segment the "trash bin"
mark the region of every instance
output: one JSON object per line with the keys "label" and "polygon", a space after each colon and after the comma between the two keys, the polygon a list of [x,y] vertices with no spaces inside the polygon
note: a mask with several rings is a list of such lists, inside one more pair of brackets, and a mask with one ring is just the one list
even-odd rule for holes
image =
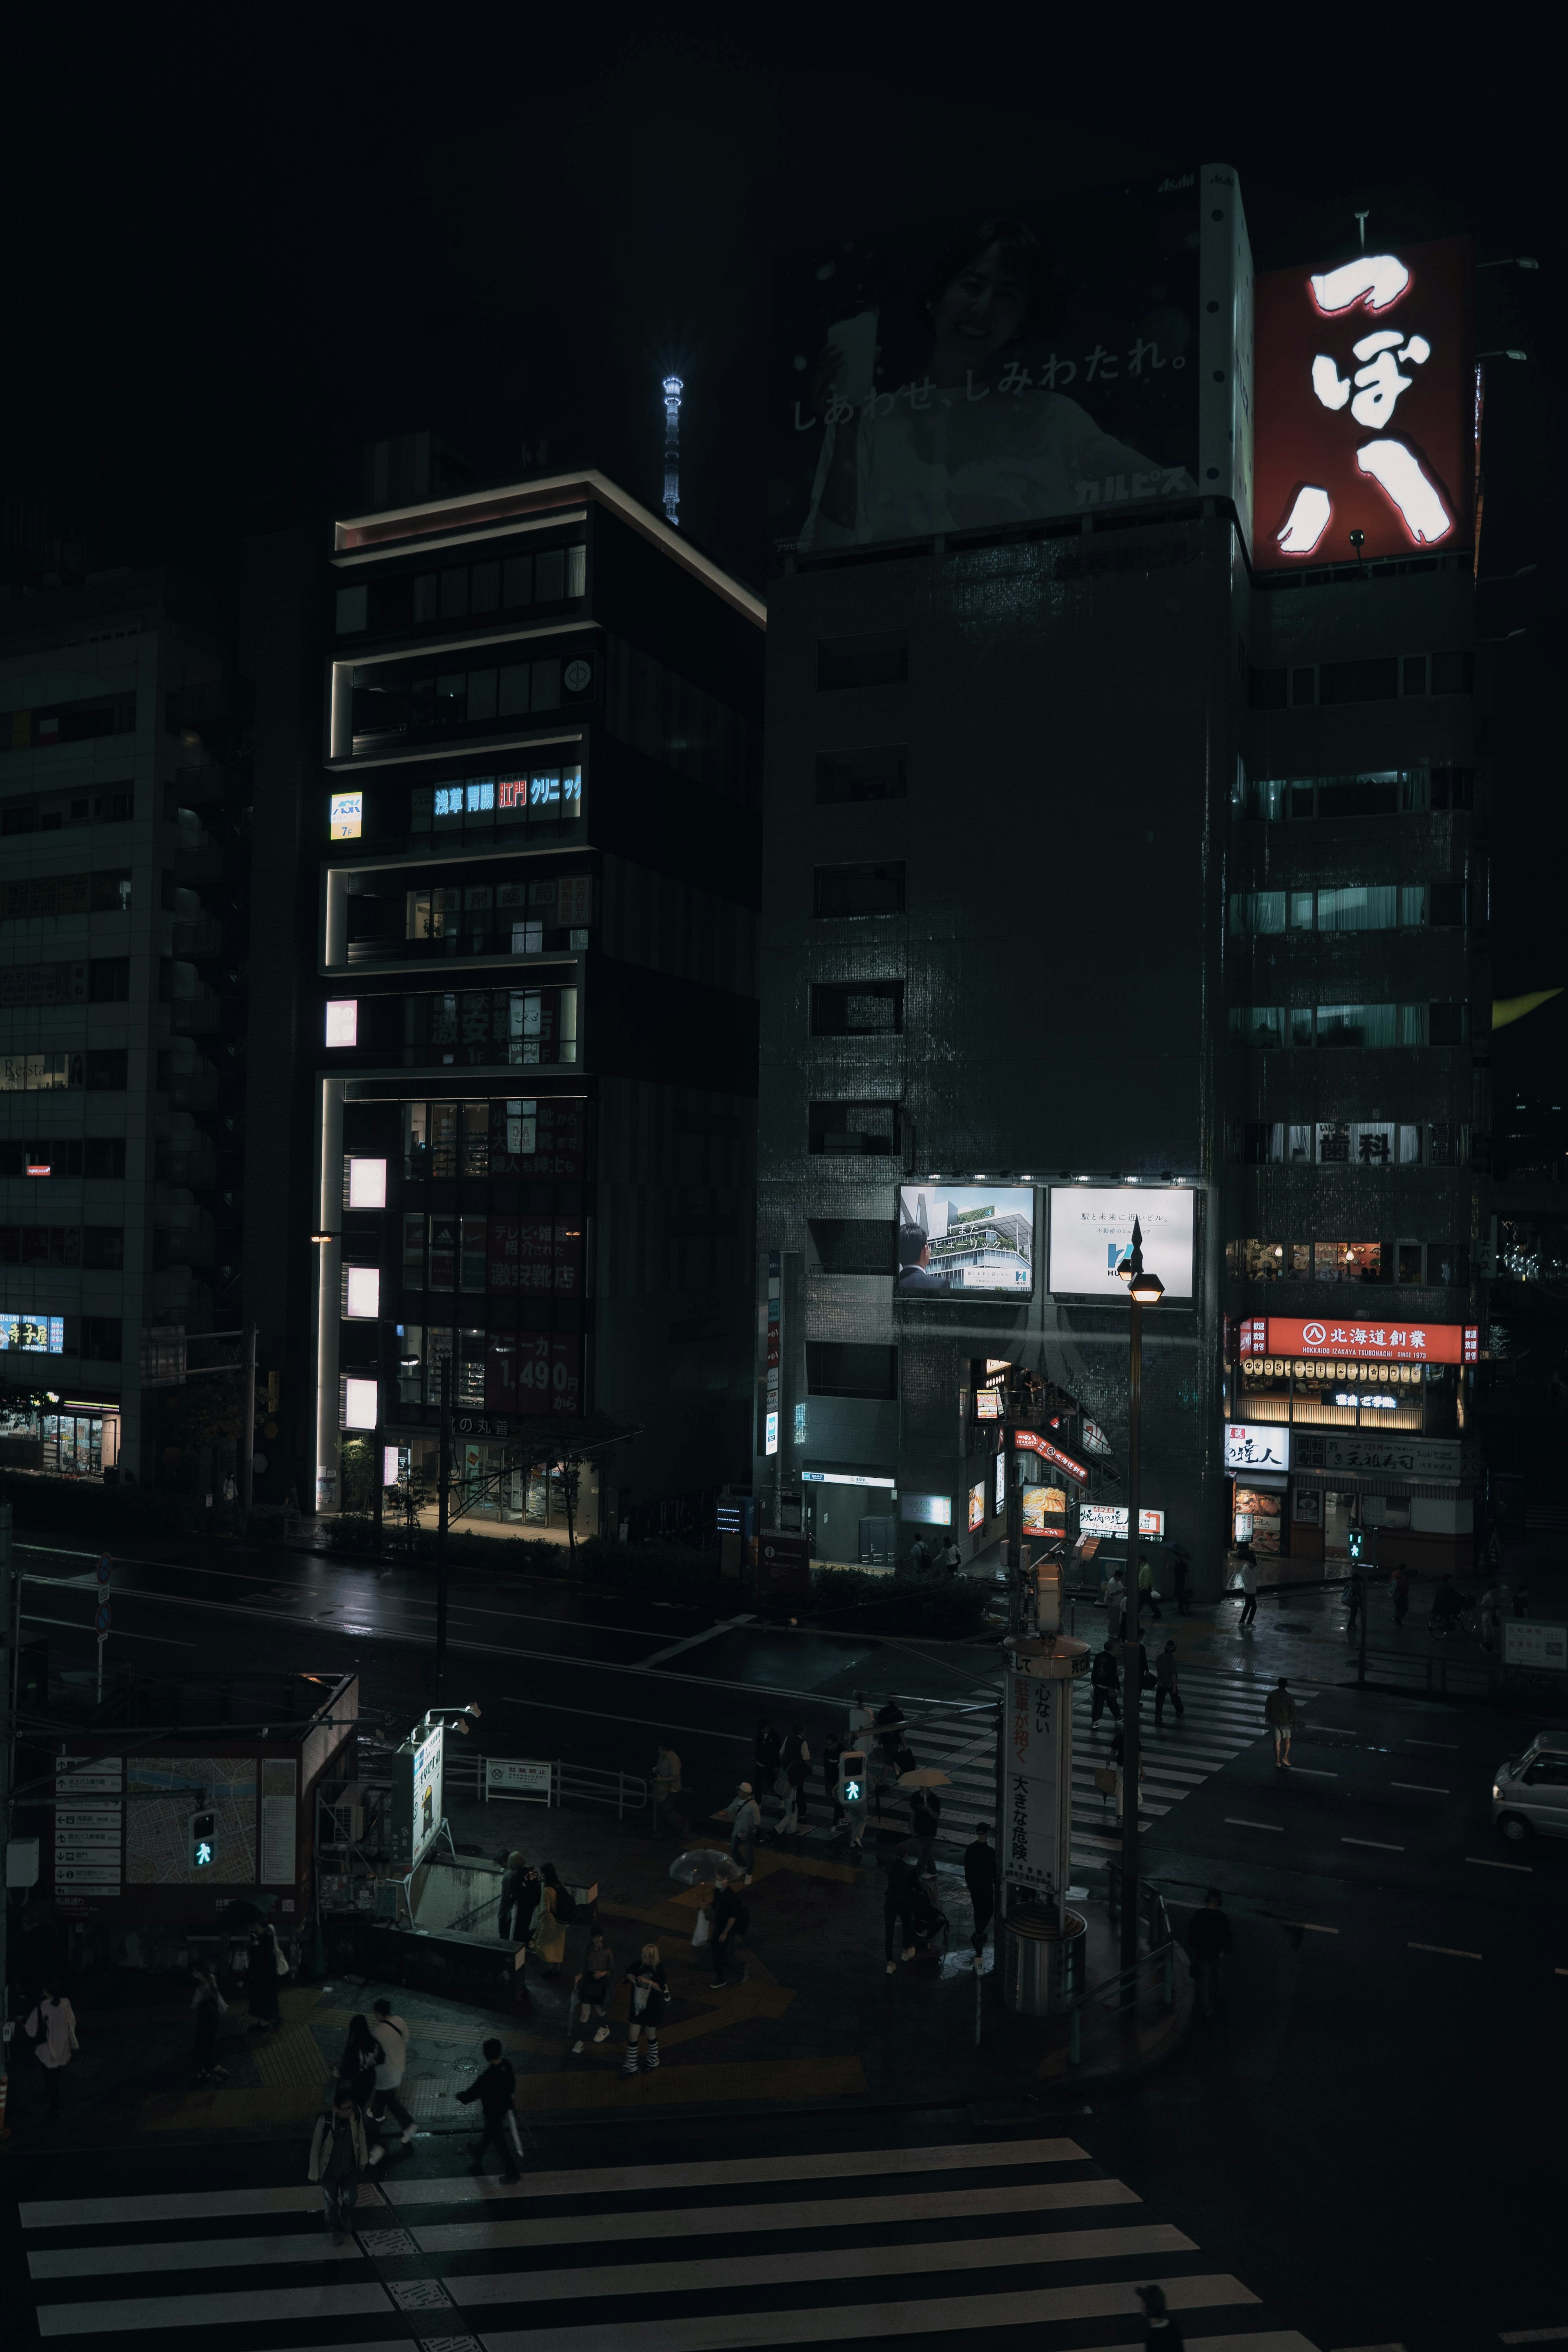
{"label": "trash bin", "polygon": [[1037,2017],[1058,2012],[1083,1990],[1088,1924],[1081,1915],[1065,1909],[1059,1924],[1022,1910],[1002,1924],[1002,1995],[1005,2007],[1016,2014]]}

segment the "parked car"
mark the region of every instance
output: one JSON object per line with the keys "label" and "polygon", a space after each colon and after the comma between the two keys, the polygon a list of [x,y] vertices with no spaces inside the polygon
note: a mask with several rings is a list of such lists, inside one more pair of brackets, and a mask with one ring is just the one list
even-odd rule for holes
{"label": "parked car", "polygon": [[1491,1791],[1493,1822],[1506,1839],[1525,1843],[1534,1835],[1568,1837],[1568,1730],[1542,1731],[1521,1755],[1499,1765]]}

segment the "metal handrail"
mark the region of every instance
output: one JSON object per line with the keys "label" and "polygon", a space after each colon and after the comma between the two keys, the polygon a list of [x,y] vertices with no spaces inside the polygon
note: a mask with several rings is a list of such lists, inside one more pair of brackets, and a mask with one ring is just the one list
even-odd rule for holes
{"label": "metal handrail", "polygon": [[1174,1964],[1176,1947],[1173,1937],[1148,1953],[1131,1967],[1086,1990],[1068,2004],[1069,2020],[1069,2063],[1075,2066],[1079,2063],[1082,2011],[1089,2005],[1105,2005],[1113,2000],[1121,2006],[1130,1992],[1135,2000],[1140,1977],[1158,1965],[1163,1978],[1164,2002],[1170,2007],[1174,2001]]}

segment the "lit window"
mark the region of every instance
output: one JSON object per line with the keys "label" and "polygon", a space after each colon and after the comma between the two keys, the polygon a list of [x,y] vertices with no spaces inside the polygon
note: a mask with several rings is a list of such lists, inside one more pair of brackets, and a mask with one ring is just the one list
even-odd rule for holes
{"label": "lit window", "polygon": [[330,837],[336,841],[361,838],[363,827],[363,791],[335,793],[330,796]]}
{"label": "lit window", "polygon": [[355,1319],[376,1319],[379,1316],[380,1271],[377,1267],[352,1266],[345,1270],[345,1314]]}
{"label": "lit window", "polygon": [[347,1376],[344,1381],[344,1427],[350,1429],[374,1429],[378,1420],[378,1385],[375,1381]]}
{"label": "lit window", "polygon": [[328,1048],[353,1047],[357,1043],[357,1000],[332,1000],[326,1004],[325,1043]]}
{"label": "lit window", "polygon": [[348,1160],[347,1204],[353,1208],[384,1208],[386,1204],[386,1175],[387,1164],[386,1160],[353,1157]]}

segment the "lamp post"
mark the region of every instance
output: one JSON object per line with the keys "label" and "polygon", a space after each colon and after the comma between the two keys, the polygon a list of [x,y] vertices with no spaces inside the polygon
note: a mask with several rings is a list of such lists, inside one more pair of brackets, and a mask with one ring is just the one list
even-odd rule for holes
{"label": "lamp post", "polygon": [[1139,1569],[1141,1489],[1142,1315],[1144,1307],[1159,1305],[1164,1287],[1157,1275],[1144,1271],[1140,1221],[1135,1218],[1130,1251],[1118,1267],[1119,1276],[1129,1286],[1131,1307],[1129,1381],[1127,1634],[1124,1657],[1123,1798],[1122,1817],[1121,1957],[1122,1970],[1133,1969],[1138,1957],[1140,1711],[1142,1690]]}

